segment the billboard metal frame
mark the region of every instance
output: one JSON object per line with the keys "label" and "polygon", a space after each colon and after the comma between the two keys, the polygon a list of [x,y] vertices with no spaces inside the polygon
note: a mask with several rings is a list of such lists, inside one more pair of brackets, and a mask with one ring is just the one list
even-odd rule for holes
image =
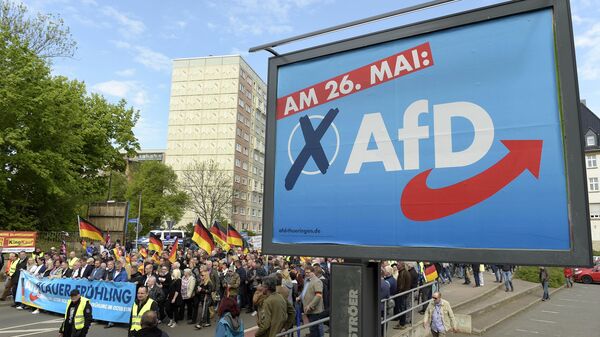
{"label": "billboard metal frame", "polygon": [[[357,37],[269,58],[268,81],[266,156],[263,225],[263,252],[270,254],[355,258],[461,262],[486,263],[507,263],[523,265],[553,265],[576,266],[592,265],[592,256],[588,201],[579,111],[579,93],[576,69],[573,34],[569,0],[529,0],[503,3]],[[285,65],[370,46],[386,42],[525,13],[548,8],[553,10],[559,103],[559,109],[562,119],[566,182],[567,186],[568,214],[570,237],[570,250],[489,249],[471,248],[405,247],[399,246],[373,246],[334,244],[282,244],[273,242],[275,153],[276,145],[276,113],[278,68]]]}

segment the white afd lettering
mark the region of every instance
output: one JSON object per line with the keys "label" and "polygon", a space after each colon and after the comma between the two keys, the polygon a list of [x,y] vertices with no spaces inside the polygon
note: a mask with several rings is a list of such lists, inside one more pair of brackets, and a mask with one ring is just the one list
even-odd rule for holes
{"label": "white afd lettering", "polygon": [[[475,104],[468,102],[456,102],[447,104],[433,105],[434,117],[435,137],[434,141],[435,151],[435,167],[438,168],[467,166],[476,162],[482,158],[490,149],[494,138],[494,126],[492,120],[486,111],[481,107]],[[467,119],[473,126],[475,131],[473,140],[470,146],[465,150],[454,152],[452,150],[452,131],[451,118],[461,117]]]}
{"label": "white afd lettering", "polygon": [[[396,155],[395,150],[384,123],[381,113],[372,113],[364,115],[353,146],[347,166],[345,170],[345,174],[354,174],[360,172],[363,163],[378,162],[383,163],[385,171],[397,171],[402,169],[399,161]],[[368,150],[368,146],[372,135],[377,149]]]}

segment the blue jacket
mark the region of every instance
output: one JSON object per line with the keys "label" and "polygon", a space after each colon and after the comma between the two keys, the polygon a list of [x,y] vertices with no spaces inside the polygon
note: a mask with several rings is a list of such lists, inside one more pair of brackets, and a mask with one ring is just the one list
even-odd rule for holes
{"label": "blue jacket", "polygon": [[237,323],[239,324],[235,330],[234,327],[235,323],[229,312],[226,312],[220,320],[219,320],[215,334],[215,337],[244,337],[244,330],[243,321],[238,317]]}
{"label": "blue jacket", "polygon": [[126,282],[128,281],[128,277],[127,272],[124,268],[122,268],[120,273],[116,274],[116,270],[114,271],[115,275],[113,279],[114,282]]}

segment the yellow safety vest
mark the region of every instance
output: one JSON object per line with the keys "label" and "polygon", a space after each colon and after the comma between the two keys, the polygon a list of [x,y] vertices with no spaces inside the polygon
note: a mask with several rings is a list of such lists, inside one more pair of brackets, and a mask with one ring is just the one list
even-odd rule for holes
{"label": "yellow safety vest", "polygon": [[[74,319],[74,326],[76,330],[82,330],[84,327],[85,319],[84,314],[84,310],[89,300],[81,296],[80,301],[80,302],[77,308]],[[65,314],[65,319],[68,319],[68,310],[71,303],[71,302],[70,298],[67,303],[67,307]]]}
{"label": "yellow safety vest", "polygon": [[74,264],[78,261],[80,260],[76,257],[73,258],[68,261],[68,264],[69,268],[73,269]]}
{"label": "yellow safety vest", "polygon": [[34,259],[38,257],[40,258],[44,257],[44,252],[39,252],[41,253],[37,254],[34,252],[32,254],[32,258]]}
{"label": "yellow safety vest", "polygon": [[11,261],[9,269],[8,275],[12,277],[13,275],[16,271],[17,265],[19,260],[14,260],[16,261]]}
{"label": "yellow safety vest", "polygon": [[138,308],[137,303],[134,302],[133,308],[132,311],[132,317],[130,330],[132,331],[136,331],[141,330],[141,318],[144,313],[151,310],[152,304],[155,302],[150,298],[148,298],[146,302],[139,312],[138,313]]}

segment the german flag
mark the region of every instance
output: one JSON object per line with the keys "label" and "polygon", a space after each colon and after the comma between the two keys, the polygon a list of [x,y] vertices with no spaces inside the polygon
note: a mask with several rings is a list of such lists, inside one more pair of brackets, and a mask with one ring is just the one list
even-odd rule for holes
{"label": "german flag", "polygon": [[80,237],[98,241],[104,242],[104,233],[97,227],[87,220],[78,216],[79,229]]}
{"label": "german flag", "polygon": [[146,249],[144,247],[140,247],[139,252],[141,256],[142,256],[144,260],[145,259],[148,257],[148,253]]}
{"label": "german flag", "polygon": [[227,242],[227,230],[224,229],[218,221],[215,221],[213,225],[210,230],[212,234],[215,241],[219,246],[228,251],[230,248],[229,244]]}
{"label": "german flag", "polygon": [[150,250],[154,250],[155,252],[162,253],[163,249],[163,245],[161,240],[160,240],[159,236],[152,233],[150,233],[149,236],[149,240],[148,249]]}
{"label": "german flag", "polygon": [[160,258],[157,252],[155,252],[152,257],[152,260],[156,263],[160,263]]}
{"label": "german flag", "polygon": [[129,254],[127,254],[125,258],[127,264],[131,265],[131,258]]}
{"label": "german flag", "polygon": [[430,264],[432,265],[425,266],[424,271],[424,275],[426,282],[426,283],[431,282],[437,279],[438,278],[438,274],[434,264]]}
{"label": "german flag", "polygon": [[174,244],[172,245],[168,260],[172,263],[176,262],[177,257],[178,243],[178,239],[176,235],[174,239]]}
{"label": "german flag", "polygon": [[122,256],[121,250],[115,247],[112,251],[115,257],[118,258]]}
{"label": "german flag", "polygon": [[234,246],[241,247],[243,246],[243,238],[239,232],[232,226],[228,226],[227,239],[227,243]]}
{"label": "german flag", "polygon": [[194,226],[194,233],[192,237],[192,241],[194,241],[199,247],[205,251],[210,255],[214,249],[215,243],[213,237],[209,231],[205,228],[200,219],[198,219]]}

